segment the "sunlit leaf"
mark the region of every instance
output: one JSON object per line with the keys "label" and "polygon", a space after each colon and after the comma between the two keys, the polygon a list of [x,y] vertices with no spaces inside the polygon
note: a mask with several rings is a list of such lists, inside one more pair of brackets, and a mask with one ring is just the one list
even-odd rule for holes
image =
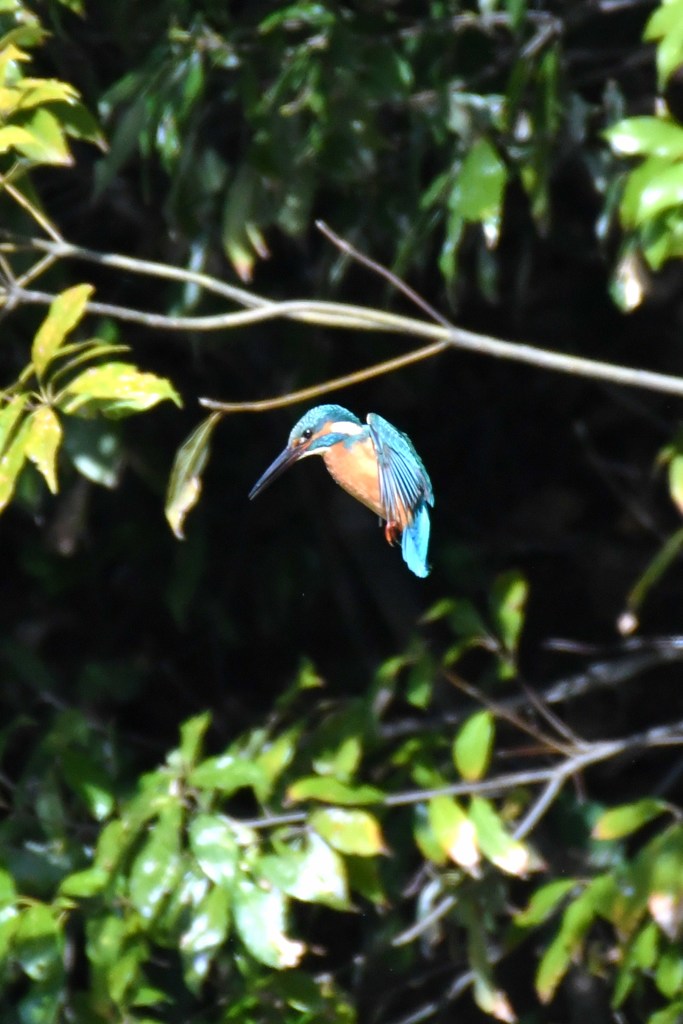
{"label": "sunlit leaf", "polygon": [[14,935],[13,948],[13,955],[26,974],[35,981],[43,981],[53,971],[61,961],[61,948],[62,944],[61,933],[54,914],[48,906],[37,903],[28,907],[21,915]]}
{"label": "sunlit leaf", "polygon": [[209,445],[214,430],[221,418],[221,414],[215,411],[197,427],[177,451],[168,484],[165,507],[165,514],[173,532],[179,539],[184,539],[184,523],[187,515],[197,502],[201,492],[201,475],[206,465],[209,455]]}
{"label": "sunlit leaf", "polygon": [[480,779],[485,775],[489,765],[493,746],[495,731],[495,721],[490,711],[482,710],[470,716],[460,729],[453,744],[453,758],[456,769],[465,780],[472,781]]}
{"label": "sunlit leaf", "polygon": [[301,779],[291,785],[287,791],[288,798],[295,803],[310,799],[328,803],[345,805],[381,803],[384,795],[382,791],[372,786],[363,784],[355,785],[344,783],[332,778],[324,778],[316,776]]}
{"label": "sunlit leaf", "polygon": [[361,856],[372,856],[387,852],[379,824],[374,816],[365,811],[340,808],[330,808],[312,812],[309,821],[310,826],[335,849],[343,853]]}
{"label": "sunlit leaf", "polygon": [[31,356],[34,367],[39,376],[43,375],[49,364],[57,353],[65,338],[82,319],[87,303],[93,292],[92,285],[82,284],[73,287],[61,293],[53,300],[46,318],[36,334],[32,345]]}
{"label": "sunlit leaf", "polygon": [[639,155],[667,157],[677,159],[683,156],[683,128],[671,121],[656,117],[641,116],[625,119],[610,127],[604,134],[615,152],[625,156]]}
{"label": "sunlit leaf", "polygon": [[515,915],[514,920],[515,925],[522,927],[532,927],[542,924],[553,914],[560,904],[577,883],[575,879],[557,879],[542,886],[534,892],[526,908]]}
{"label": "sunlit leaf", "polygon": [[589,886],[583,893],[570,903],[564,913],[559,931],[546,949],[541,959],[536,976],[536,988],[541,1002],[545,1003],[551,1000],[559,984],[565,975],[575,955],[580,948],[587,932],[594,920],[596,912],[591,888]]}
{"label": "sunlit leaf", "polygon": [[225,940],[228,932],[230,921],[230,896],[227,890],[219,886],[214,886],[205,897],[193,911],[190,926],[181,936],[179,945],[182,952],[195,954],[202,953],[220,946]]}
{"label": "sunlit leaf", "polygon": [[302,844],[280,848],[277,853],[263,855],[258,861],[258,872],[269,884],[298,900],[322,904],[339,909],[349,909],[349,902],[346,872],[342,858],[318,835],[311,833]]}
{"label": "sunlit leaf", "polygon": [[449,858],[472,874],[477,874],[481,858],[477,842],[476,830],[473,823],[455,799],[447,795],[441,795],[430,799],[428,806],[428,817],[434,835],[440,847]]}
{"label": "sunlit leaf", "polygon": [[16,144],[16,148],[26,157],[33,162],[69,166],[73,161],[61,123],[55,115],[44,107],[40,107],[28,118],[24,121],[23,126],[30,136],[30,141]]}
{"label": "sunlit leaf", "polygon": [[239,850],[233,830],[228,819],[216,814],[200,814],[192,820],[189,829],[190,846],[203,872],[216,884],[230,885],[235,876]]}
{"label": "sunlit leaf", "polygon": [[595,838],[608,840],[617,839],[630,834],[670,809],[664,800],[653,798],[645,798],[635,803],[623,805],[605,812],[594,825],[592,834]]}
{"label": "sunlit leaf", "polygon": [[43,405],[33,412],[28,419],[28,429],[24,449],[26,457],[32,461],[45,480],[50,491],[54,494],[58,491],[56,459],[62,437],[62,430],[60,422],[53,410],[47,406]]}
{"label": "sunlit leaf", "polygon": [[135,859],[131,868],[129,883],[131,901],[144,919],[152,919],[179,879],[181,870],[180,845],[180,819],[179,808],[171,808],[168,812],[161,815]]}
{"label": "sunlit leaf", "polygon": [[227,795],[243,788],[257,788],[263,785],[265,781],[265,774],[262,766],[255,761],[229,753],[215,757],[209,758],[201,762],[194,768],[189,777],[190,784],[202,789],[217,789]]}
{"label": "sunlit leaf", "polygon": [[0,512],[4,509],[9,502],[13,494],[17,480],[26,460],[25,444],[30,426],[28,419],[24,419],[14,435],[0,458]]}
{"label": "sunlit leaf", "polygon": [[469,815],[475,827],[478,845],[485,857],[505,872],[513,875],[524,876],[530,871],[539,869],[543,864],[527,845],[509,835],[502,820],[491,803],[480,797],[472,797]]}
{"label": "sunlit leaf", "polygon": [[498,631],[506,649],[511,652],[516,651],[524,621],[526,603],[528,596],[528,583],[521,574],[513,570],[503,574],[496,579],[491,593],[491,608]]}
{"label": "sunlit leaf", "polygon": [[269,891],[261,888],[247,879],[242,879],[237,885],[234,896],[234,913],[236,929],[244,945],[255,959],[271,967],[279,969],[297,966],[305,950],[304,944],[289,938],[285,935],[287,899],[283,893],[275,889]]}
{"label": "sunlit leaf", "polygon": [[67,414],[81,414],[96,411],[100,411],[109,417],[116,418],[147,410],[161,401],[169,400],[180,406],[180,397],[167,379],[139,371],[134,365],[120,362],[112,362],[84,370],[68,383],[64,390],[64,394],[60,405]]}

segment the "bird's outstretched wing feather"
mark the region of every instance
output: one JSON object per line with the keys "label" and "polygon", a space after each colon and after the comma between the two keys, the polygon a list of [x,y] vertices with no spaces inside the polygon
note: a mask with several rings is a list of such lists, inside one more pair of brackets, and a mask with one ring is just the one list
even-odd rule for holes
{"label": "bird's outstretched wing feather", "polygon": [[367,418],[373,443],[376,449],[379,475],[380,496],[387,520],[406,525],[406,520],[410,523],[419,509],[425,502],[433,506],[433,495],[430,479],[423,464],[408,437],[376,413],[370,413]]}

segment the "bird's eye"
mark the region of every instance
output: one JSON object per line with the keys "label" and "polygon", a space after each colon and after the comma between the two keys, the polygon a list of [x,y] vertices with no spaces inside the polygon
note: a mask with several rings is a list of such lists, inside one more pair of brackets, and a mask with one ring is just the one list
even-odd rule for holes
{"label": "bird's eye", "polygon": [[313,437],[313,432],[312,428],[306,428],[301,435],[301,439],[305,441],[305,440],[309,440]]}

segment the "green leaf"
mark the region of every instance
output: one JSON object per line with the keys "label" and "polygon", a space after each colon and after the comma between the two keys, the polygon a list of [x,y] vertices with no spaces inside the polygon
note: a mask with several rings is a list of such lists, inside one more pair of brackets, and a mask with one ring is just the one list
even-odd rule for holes
{"label": "green leaf", "polygon": [[87,898],[98,894],[105,888],[110,878],[110,873],[99,867],[92,867],[68,875],[64,878],[59,887],[59,892],[62,896],[78,898]]}
{"label": "green leaf", "polygon": [[14,436],[15,430],[28,402],[28,395],[24,393],[13,396],[7,404],[4,404],[0,409],[0,455],[4,454]]}
{"label": "green leaf", "polygon": [[622,805],[612,809],[602,814],[593,827],[592,834],[594,838],[608,840],[618,839],[630,834],[670,809],[665,801],[654,798],[645,798],[634,803]]}
{"label": "green leaf", "polygon": [[676,452],[669,461],[668,472],[670,495],[680,513],[683,514],[683,453]]}
{"label": "green leaf", "polygon": [[130,898],[142,917],[148,920],[153,919],[178,881],[181,873],[180,838],[181,810],[179,806],[173,806],[160,816],[145,843],[132,864],[129,881]]}
{"label": "green leaf", "polygon": [[492,752],[495,732],[495,720],[490,711],[482,710],[472,715],[463,725],[460,729],[453,745],[453,760],[456,768],[462,777],[468,781],[474,781],[483,777],[488,769]]}
{"label": "green leaf", "polygon": [[52,910],[44,904],[34,904],[26,909],[21,915],[14,935],[13,954],[25,973],[35,981],[44,981],[61,966],[62,946],[61,933]]}
{"label": "green leaf", "polygon": [[683,128],[672,121],[654,117],[643,116],[624,119],[611,127],[604,133],[615,153],[626,156],[638,155],[666,157],[670,159],[677,159],[683,157]]}
{"label": "green leaf", "polygon": [[21,424],[8,446],[0,458],[0,512],[6,507],[13,495],[17,480],[26,460],[25,444],[30,425],[27,418]]}
{"label": "green leaf", "polygon": [[595,908],[592,890],[590,886],[571,903],[565,911],[559,931],[546,950],[540,962],[536,977],[536,988],[541,1002],[546,1003],[551,1000],[559,984],[565,975],[575,955],[581,947],[585,936],[595,917]]}
{"label": "green leaf", "polygon": [[491,596],[491,609],[497,629],[505,647],[511,654],[516,652],[524,621],[526,603],[528,595],[528,583],[521,574],[513,570],[499,576],[494,583]]}
{"label": "green leaf", "polygon": [[216,789],[228,796],[242,788],[260,789],[266,782],[263,768],[255,760],[249,760],[243,756],[228,753],[204,760],[190,773],[188,781],[191,785],[201,789]]}
{"label": "green leaf", "polygon": [[54,494],[58,491],[56,468],[57,455],[62,437],[62,429],[59,419],[50,407],[43,405],[34,411],[28,418],[28,428],[24,449],[26,457],[33,462],[45,480],[50,491]]}
{"label": "green leaf", "polygon": [[289,939],[285,933],[287,899],[281,891],[274,889],[267,891],[247,879],[243,879],[237,884],[234,895],[234,915],[237,932],[248,951],[257,961],[277,969],[293,967],[298,964],[305,950],[303,943]]}
{"label": "green leaf", "polygon": [[239,852],[239,848],[229,820],[220,815],[201,814],[192,820],[189,829],[190,846],[204,874],[218,885],[231,885],[235,877]]}
{"label": "green leaf", "polygon": [[169,381],[150,373],[141,372],[134,365],[120,362],[111,362],[95,367],[91,367],[81,372],[65,387],[59,405],[67,414],[81,414],[99,411],[112,419],[148,410],[161,401],[170,400],[178,406],[182,404],[179,396]]}
{"label": "green leaf", "polygon": [[678,944],[663,951],[658,962],[655,973],[655,983],[660,992],[668,999],[672,999],[683,992],[683,955]]}
{"label": "green leaf", "polygon": [[648,41],[656,39],[660,40],[656,53],[659,84],[662,89],[669,78],[683,62],[683,0],[670,0],[661,4],[648,21],[644,34],[644,39]]}
{"label": "green leaf", "polygon": [[492,144],[487,139],[481,138],[471,148],[464,159],[450,203],[452,209],[457,210],[466,221],[483,223],[487,243],[492,247],[496,245],[499,238],[502,204],[507,176],[506,168]]}
{"label": "green leaf", "polygon": [[53,113],[44,108],[38,108],[31,116],[24,121],[23,127],[30,136],[29,142],[18,142],[15,148],[31,161],[38,164],[53,164],[66,166],[71,165],[73,161],[61,123]]}
{"label": "green leaf", "polygon": [[201,477],[209,456],[209,446],[213,431],[222,417],[220,412],[214,412],[197,427],[177,451],[168,484],[165,507],[165,514],[173,532],[178,539],[184,539],[184,524],[187,514],[196,504],[200,496],[202,484]]}
{"label": "green leaf", "polygon": [[491,803],[483,798],[474,796],[471,801],[470,817],[475,827],[478,845],[485,857],[506,873],[523,877],[530,871],[538,869],[543,865],[527,845],[511,837],[508,833],[502,820]]}
{"label": "green leaf", "polygon": [[355,785],[345,783],[333,778],[323,778],[316,776],[301,778],[287,789],[287,797],[294,802],[300,802],[306,800],[316,800],[327,803],[346,805],[358,805],[382,802],[384,795],[382,791],[372,786],[363,784]]}
{"label": "green leaf", "polygon": [[84,751],[75,749],[67,749],[60,755],[65,779],[74,792],[79,796],[97,821],[102,821],[112,813],[115,803],[111,787],[111,779],[98,762],[90,755]]}
{"label": "green leaf", "polygon": [[182,723],[180,730],[180,743],[179,752],[185,768],[192,767],[196,762],[201,752],[204,736],[211,723],[212,718],[211,713],[207,711],[193,717]]}
{"label": "green leaf", "polygon": [[448,795],[441,795],[430,799],[428,806],[428,819],[434,836],[439,846],[450,859],[472,874],[477,875],[481,859],[477,842],[476,832],[472,822],[455,799]]}
{"label": "green leaf", "polygon": [[180,948],[183,953],[199,954],[218,947],[226,940],[230,923],[230,895],[227,889],[215,885],[194,910],[189,928],[180,937]]}
{"label": "green leaf", "polygon": [[514,925],[524,928],[534,927],[544,923],[555,911],[564,898],[576,885],[576,879],[557,879],[542,886],[534,892],[525,910],[521,911],[514,916]]}
{"label": "green leaf", "polygon": [[667,1007],[650,1015],[647,1020],[647,1024],[679,1024],[683,1018],[683,1000],[678,1000]]}
{"label": "green leaf", "polygon": [[387,852],[379,824],[374,816],[365,811],[339,808],[329,808],[312,812],[309,821],[310,826],[335,849],[342,853],[368,857]]}
{"label": "green leaf", "polygon": [[339,909],[349,909],[349,902],[346,873],[343,859],[319,836],[311,832],[302,846],[290,846],[279,849],[277,853],[268,854],[260,858],[257,867],[259,875],[263,877],[269,885],[300,901],[317,903]]}
{"label": "green leaf", "polygon": [[42,377],[50,363],[57,353],[65,338],[81,320],[85,312],[86,306],[94,290],[91,285],[81,283],[59,294],[52,302],[47,316],[35,336],[33,341],[31,354],[32,362],[38,376]]}

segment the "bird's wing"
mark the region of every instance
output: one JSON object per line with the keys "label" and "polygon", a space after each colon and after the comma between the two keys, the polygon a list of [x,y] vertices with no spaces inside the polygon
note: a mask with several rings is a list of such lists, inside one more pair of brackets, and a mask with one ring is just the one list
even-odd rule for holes
{"label": "bird's wing", "polygon": [[433,497],[430,479],[409,438],[378,414],[370,413],[367,418],[371,436],[377,455],[381,501],[388,521],[395,521],[404,526],[413,519],[414,513],[425,502],[433,506]]}

